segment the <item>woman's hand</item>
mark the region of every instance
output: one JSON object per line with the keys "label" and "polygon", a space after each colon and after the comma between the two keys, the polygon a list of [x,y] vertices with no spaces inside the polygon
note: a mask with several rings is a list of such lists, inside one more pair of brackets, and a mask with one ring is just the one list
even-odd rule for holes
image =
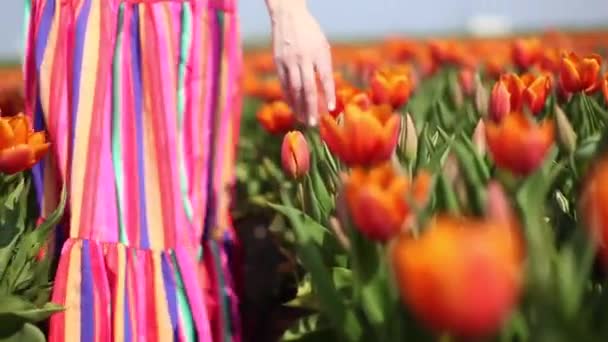
{"label": "woman's hand", "polygon": [[330,47],[328,42],[319,25],[306,6],[306,0],[266,0],[272,24],[272,35],[274,56],[278,74],[287,100],[301,121],[312,126],[316,125],[318,121],[318,95],[315,71],[317,71],[326,100],[328,109],[333,111],[335,104],[335,92]]}

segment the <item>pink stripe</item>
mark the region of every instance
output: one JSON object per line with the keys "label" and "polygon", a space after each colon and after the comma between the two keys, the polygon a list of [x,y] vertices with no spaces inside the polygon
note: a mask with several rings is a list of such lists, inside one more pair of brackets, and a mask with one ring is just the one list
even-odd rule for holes
{"label": "pink stripe", "polygon": [[195,325],[197,329],[199,340],[205,342],[212,341],[211,331],[209,325],[209,319],[201,289],[199,279],[197,278],[198,272],[192,272],[197,269],[197,267],[194,261],[195,259],[195,255],[185,247],[180,246],[175,249],[175,255],[181,271],[180,274],[181,274],[189,302]]}
{"label": "pink stripe", "polygon": [[[99,184],[103,191],[95,191],[95,197],[91,196],[93,211],[93,220],[87,228],[90,233],[82,236],[96,241],[113,242],[118,242],[118,212],[117,199],[118,193],[114,185],[115,181],[111,147],[112,134],[98,134],[98,140],[91,140],[89,144],[94,144],[97,149],[94,159],[98,160],[97,180],[95,184]],[[105,110],[101,110],[92,118],[92,122],[97,121],[97,124],[91,124],[91,130],[98,132],[112,132],[112,118],[111,114],[112,104],[112,92],[110,78],[108,78],[108,82],[105,86],[106,92],[99,92],[105,96],[104,106]],[[83,184],[85,194],[90,192],[89,184]],[[96,185],[90,188],[99,188]],[[89,154],[89,158],[94,156]]]}
{"label": "pink stripe", "polygon": [[187,65],[186,86],[188,94],[184,116],[185,140],[192,142],[186,146],[186,160],[188,161],[192,180],[189,191],[194,214],[193,223],[196,230],[196,240],[200,241],[202,234],[203,219],[206,212],[206,201],[207,195],[204,182],[206,178],[205,167],[209,149],[207,124],[208,118],[208,109],[201,103],[202,99],[208,100],[208,93],[203,91],[206,84],[202,81],[202,62],[201,50],[205,48],[203,44],[206,36],[204,23],[202,9],[192,4],[193,18],[200,18],[197,20],[193,20],[192,41]]}
{"label": "pink stripe", "polygon": [[111,300],[110,289],[104,261],[103,248],[100,243],[92,242],[90,244],[92,270],[94,282],[95,296],[95,315],[95,324],[97,332],[95,335],[98,342],[110,341],[111,321]]}
{"label": "pink stripe", "polygon": [[[179,175],[176,169],[178,165],[176,145],[167,143],[177,141],[176,134],[177,130],[176,85],[177,81],[176,68],[160,69],[160,63],[152,65],[158,65],[159,69],[151,72],[156,73],[159,81],[155,88],[162,92],[163,96],[157,96],[163,109],[159,111],[155,126],[158,134],[156,144],[161,149],[157,149],[160,164],[159,173],[162,182],[166,183],[163,187],[163,193],[172,196],[173,200],[165,204],[172,207],[173,215],[168,217],[174,221],[169,223],[172,227],[166,227],[173,233],[172,239],[177,240],[177,235],[184,232],[187,237],[188,226],[183,210],[179,210],[182,203],[179,184]],[[166,22],[164,16],[171,13],[165,10],[169,3],[162,6],[152,6],[152,25],[155,32],[156,51],[161,61],[168,61],[164,65],[177,66],[175,54],[179,50],[177,46],[171,46],[171,23]],[[172,22],[180,22],[179,17],[173,17]],[[181,229],[174,229],[173,227],[182,227]],[[192,242],[191,238],[186,240]]]}
{"label": "pink stripe", "polygon": [[132,38],[131,31],[131,23],[133,12],[131,6],[126,6],[124,14],[123,40],[122,44],[123,52],[120,60],[122,71],[122,93],[121,114],[121,130],[123,164],[125,180],[124,184],[125,198],[124,218],[129,242],[131,246],[139,246],[141,224],[140,220],[141,200],[138,187],[139,181],[137,154],[136,114],[134,108],[134,83],[132,78],[131,65],[132,58],[131,51]]}

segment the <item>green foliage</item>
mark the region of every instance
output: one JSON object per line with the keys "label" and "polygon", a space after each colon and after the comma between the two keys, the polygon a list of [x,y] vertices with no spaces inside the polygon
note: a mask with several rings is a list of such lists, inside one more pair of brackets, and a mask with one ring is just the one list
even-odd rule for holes
{"label": "green foliage", "polygon": [[51,259],[39,253],[47,247],[50,234],[62,216],[66,200],[66,193],[62,193],[61,201],[55,211],[38,226],[36,220],[38,216],[31,186],[31,178],[29,174],[20,173],[13,175],[0,175],[0,320],[0,341],[45,341],[44,333],[35,325],[44,321],[54,313],[63,309],[59,306],[48,302],[51,288],[50,277]]}

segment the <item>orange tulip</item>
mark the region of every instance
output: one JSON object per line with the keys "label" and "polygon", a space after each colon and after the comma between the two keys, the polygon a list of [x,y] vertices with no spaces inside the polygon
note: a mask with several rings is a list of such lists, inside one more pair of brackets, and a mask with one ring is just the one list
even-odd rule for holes
{"label": "orange tulip", "polygon": [[543,52],[542,45],[540,40],[536,38],[532,38],[528,39],[517,39],[513,42],[512,49],[512,55],[513,63],[521,69],[526,70],[539,61],[541,57]]}
{"label": "orange tulip", "polygon": [[264,128],[271,134],[281,134],[290,130],[295,126],[296,119],[295,115],[289,106],[284,101],[274,101],[276,102],[267,103],[260,107],[256,115],[257,119]]}
{"label": "orange tulip", "polygon": [[608,159],[604,155],[594,164],[586,178],[581,199],[581,209],[590,233],[595,243],[597,243],[604,262],[608,265]]}
{"label": "orange tulip", "polygon": [[[523,105],[527,107],[533,114],[538,114],[544,108],[546,100],[550,92],[551,86],[551,76],[544,74],[546,75],[535,76],[531,74],[526,74],[521,77],[521,79],[525,87],[522,96]],[[521,109],[512,109],[516,111]]]}
{"label": "orange tulip", "polygon": [[562,57],[560,68],[560,81],[564,90],[571,93],[581,92],[591,93],[597,89],[597,78],[601,67],[602,61],[600,56],[595,54],[589,55],[581,58],[576,54],[571,52]]}
{"label": "orange tulip", "polygon": [[45,132],[34,132],[28,117],[22,114],[11,117],[4,117],[0,118],[0,172],[8,174],[12,174],[26,170],[32,167],[45,155],[49,148],[50,144],[46,142]]}
{"label": "orange tulip", "polygon": [[536,123],[533,119],[526,117],[522,112],[513,112],[509,114],[499,123],[491,121],[486,122],[486,140],[488,148],[493,160],[498,166],[519,175],[527,175],[534,171],[541,165],[554,141],[555,133],[554,125],[552,121],[546,120],[540,123]]}
{"label": "orange tulip", "polygon": [[290,131],[284,137],[281,149],[281,154],[282,166],[285,173],[292,178],[295,179],[299,178],[308,172],[310,165],[310,152],[307,141],[301,132],[297,131]]}
{"label": "orange tulip", "polygon": [[524,89],[524,85],[520,78],[513,74],[507,74],[501,76],[500,80],[496,83],[492,89],[490,97],[489,113],[491,118],[496,122],[500,122],[512,109],[515,110],[521,106],[521,95]]}
{"label": "orange tulip", "polygon": [[414,205],[420,206],[424,205],[426,197],[429,191],[430,175],[421,172],[412,185],[407,176],[400,174],[391,164],[387,163],[369,170],[358,168],[352,170],[345,183],[345,198],[351,216],[358,230],[368,238],[377,241],[386,241],[406,227],[406,222],[412,213],[408,196]]}
{"label": "orange tulip", "polygon": [[354,103],[349,103],[345,109],[339,125],[337,119],[328,114],[321,116],[320,127],[320,134],[330,151],[344,162],[347,166],[367,166],[380,163],[390,159],[398,140],[400,127],[400,116],[394,113],[390,105],[380,105],[363,108]]}
{"label": "orange tulip", "polygon": [[605,73],[601,81],[601,85],[602,91],[604,98],[605,102],[608,103],[608,73]]}
{"label": "orange tulip", "polygon": [[346,104],[349,103],[352,98],[360,92],[360,90],[352,86],[348,85],[337,86],[336,93],[336,102],[335,109],[329,113],[336,117],[342,113]]}
{"label": "orange tulip", "polygon": [[551,87],[551,79],[548,75],[536,76],[529,74],[525,74],[520,77],[518,75],[510,73],[501,76],[500,80],[496,83],[492,90],[490,102],[490,115],[495,121],[499,121],[510,112],[523,110],[525,105],[533,114],[537,114],[544,108],[545,102]]}
{"label": "orange tulip", "polygon": [[413,88],[413,83],[408,69],[393,67],[387,67],[377,70],[373,75],[371,81],[371,96],[374,103],[379,104],[390,104],[394,109],[398,109],[408,101]]}
{"label": "orange tulip", "polygon": [[397,240],[391,252],[392,264],[398,287],[403,301],[420,320],[433,329],[442,332],[447,332],[460,337],[484,337],[498,330],[517,303],[522,286],[523,274],[522,248],[517,230],[506,222],[496,220],[443,216],[432,219],[421,238],[416,240],[403,233]]}

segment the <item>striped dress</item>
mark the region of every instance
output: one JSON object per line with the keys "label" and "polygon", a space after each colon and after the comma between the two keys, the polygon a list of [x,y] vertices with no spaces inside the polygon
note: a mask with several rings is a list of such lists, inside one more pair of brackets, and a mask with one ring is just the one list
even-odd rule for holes
{"label": "striped dress", "polygon": [[53,153],[33,170],[41,212],[48,213],[56,206],[62,185],[67,187],[69,200],[65,223],[57,229],[56,249],[59,259],[51,300],[64,306],[66,311],[54,315],[50,322],[49,341],[241,341],[236,284],[241,281],[234,278],[238,247],[229,216],[229,208],[239,124],[241,52],[234,0],[26,0],[27,42],[25,63],[27,110],[37,129],[46,129],[53,146]]}

